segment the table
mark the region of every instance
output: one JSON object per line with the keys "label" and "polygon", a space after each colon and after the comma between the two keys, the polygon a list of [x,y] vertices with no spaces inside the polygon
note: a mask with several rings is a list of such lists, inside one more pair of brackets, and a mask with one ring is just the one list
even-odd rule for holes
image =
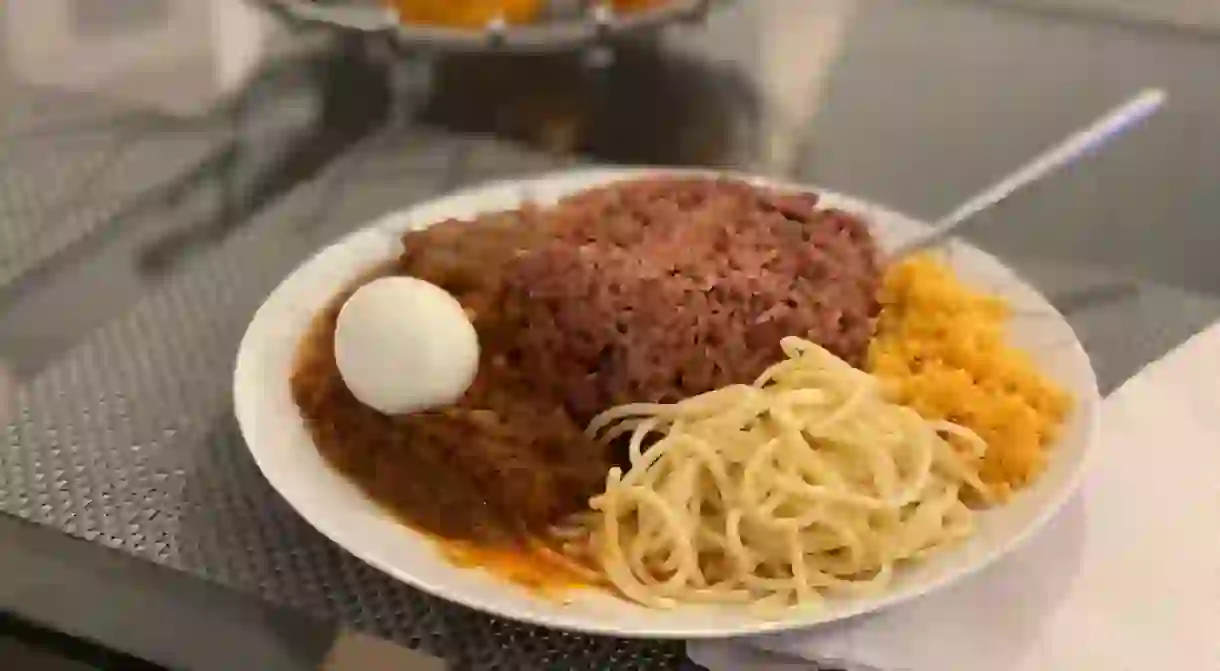
{"label": "table", "polygon": [[682,646],[560,634],[484,616],[399,586],[321,538],[272,493],[248,458],[232,417],[229,384],[236,344],[253,310],[280,278],[315,249],[378,214],[474,182],[600,161],[718,165],[772,172],[871,198],[928,218],[1144,84],[1162,84],[1172,96],[1167,112],[1122,144],[999,211],[969,237],[1008,260],[1054,299],[1082,335],[1106,391],[1220,315],[1220,273],[1210,257],[1220,239],[1214,220],[1220,198],[1220,92],[1213,84],[1220,43],[1202,34],[1037,14],[960,2],[826,1],[815,11],[795,0],[730,5],[701,28],[679,28],[662,43],[625,44],[609,67],[591,69],[578,58],[456,59],[425,63],[379,45],[330,35],[298,35],[236,103],[207,117],[175,121],[85,95],[32,87],[15,72],[0,76],[0,382],[0,529],[0,608],[175,668],[314,669],[338,625],[382,635],[448,660],[454,668],[678,668]]}

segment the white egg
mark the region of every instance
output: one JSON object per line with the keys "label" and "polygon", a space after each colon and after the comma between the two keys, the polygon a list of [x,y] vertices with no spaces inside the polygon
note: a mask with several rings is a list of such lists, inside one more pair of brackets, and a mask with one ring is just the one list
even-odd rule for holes
{"label": "white egg", "polygon": [[338,316],[334,342],[337,366],[346,385],[359,401],[385,414],[403,414],[450,404],[459,398],[472,383],[478,368],[479,346],[476,331],[457,300],[441,288],[419,279],[407,277],[388,277],[375,280],[361,287],[346,301]]}

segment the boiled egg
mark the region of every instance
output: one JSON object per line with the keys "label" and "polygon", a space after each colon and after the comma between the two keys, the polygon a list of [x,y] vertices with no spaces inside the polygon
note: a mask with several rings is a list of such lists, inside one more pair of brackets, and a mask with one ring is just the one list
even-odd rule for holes
{"label": "boiled egg", "polygon": [[377,279],[357,289],[342,307],[338,316],[334,341],[336,362],[343,381],[358,401],[387,415],[405,414],[451,404],[463,394],[473,381],[478,368],[479,346],[476,331],[457,299],[441,288],[420,279],[396,276]]}

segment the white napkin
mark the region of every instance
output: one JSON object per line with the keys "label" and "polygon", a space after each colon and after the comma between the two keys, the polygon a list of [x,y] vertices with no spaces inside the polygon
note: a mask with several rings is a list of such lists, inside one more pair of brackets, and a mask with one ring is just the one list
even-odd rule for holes
{"label": "white napkin", "polygon": [[806,631],[740,640],[688,644],[690,659],[714,671],[753,671],[814,668],[810,661],[832,668],[896,671],[1114,671],[1157,669],[1220,671],[1220,324],[1216,324],[1127,382],[1102,404],[1102,440],[1079,493],[1047,528],[1014,555],[957,586],[894,609],[848,622]]}

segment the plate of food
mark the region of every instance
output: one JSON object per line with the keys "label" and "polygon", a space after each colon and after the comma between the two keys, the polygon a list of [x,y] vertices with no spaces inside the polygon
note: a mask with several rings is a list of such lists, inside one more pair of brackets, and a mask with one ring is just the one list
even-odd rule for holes
{"label": "plate of food", "polygon": [[818,625],[897,604],[964,578],[1014,549],[1055,514],[1073,491],[1097,436],[1097,383],[1087,355],[1067,323],[1047,300],[994,257],[962,243],[895,259],[888,252],[927,229],[923,223],[867,202],[823,190],[734,174],[652,169],[592,169],[485,185],[391,214],[320,251],[284,280],[257,311],[240,346],[235,373],[235,411],[251,453],[270,484],[319,532],[384,573],[434,595],[500,616],[568,630],[631,637],[720,637]]}

